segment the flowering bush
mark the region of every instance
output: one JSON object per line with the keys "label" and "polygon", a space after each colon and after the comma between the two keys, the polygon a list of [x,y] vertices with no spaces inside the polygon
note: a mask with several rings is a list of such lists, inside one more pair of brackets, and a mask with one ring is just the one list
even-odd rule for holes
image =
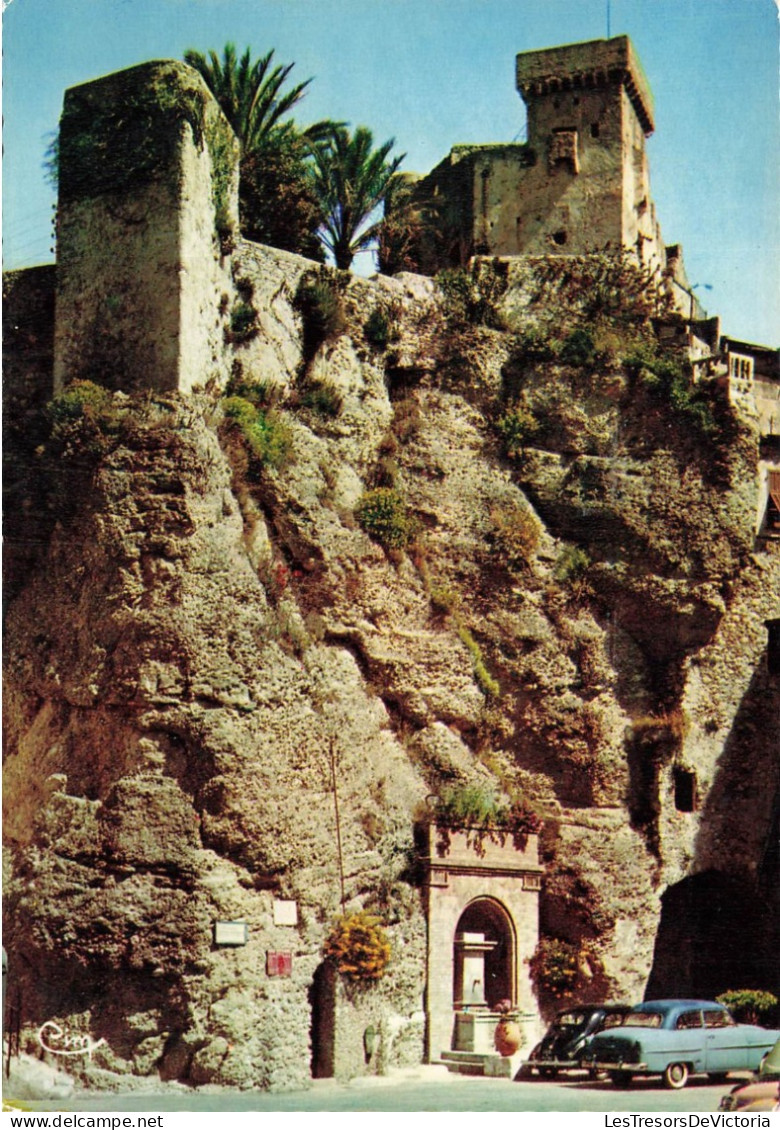
{"label": "flowering bush", "polygon": [[324,944],[324,954],[334,961],[339,972],[350,980],[357,982],[376,981],[383,976],[391,955],[391,946],[380,919],[364,910],[339,919]]}

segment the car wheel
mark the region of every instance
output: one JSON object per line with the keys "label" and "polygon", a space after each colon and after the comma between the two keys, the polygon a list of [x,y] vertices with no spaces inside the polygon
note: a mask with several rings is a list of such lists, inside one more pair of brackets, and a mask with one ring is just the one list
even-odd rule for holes
{"label": "car wheel", "polygon": [[663,1073],[663,1081],[666,1088],[671,1089],[682,1089],[686,1085],[689,1073],[687,1065],[683,1063],[672,1063],[667,1066]]}
{"label": "car wheel", "polygon": [[632,1078],[632,1073],[627,1071],[611,1071],[609,1075],[611,1082],[617,1087],[627,1087],[630,1085]]}

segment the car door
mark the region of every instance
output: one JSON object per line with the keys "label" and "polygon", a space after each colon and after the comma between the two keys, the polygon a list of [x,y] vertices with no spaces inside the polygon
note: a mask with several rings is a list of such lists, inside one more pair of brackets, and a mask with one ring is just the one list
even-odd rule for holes
{"label": "car door", "polygon": [[681,1062],[689,1063],[694,1071],[703,1071],[705,1059],[705,1032],[700,1008],[681,1012],[677,1017],[673,1026],[673,1032],[669,1032],[668,1062],[674,1062],[677,1056]]}
{"label": "car door", "polygon": [[705,1070],[710,1073],[722,1073],[735,1070],[743,1070],[751,1066],[748,1062],[749,1056],[744,1037],[726,1009],[704,1009],[705,1039]]}

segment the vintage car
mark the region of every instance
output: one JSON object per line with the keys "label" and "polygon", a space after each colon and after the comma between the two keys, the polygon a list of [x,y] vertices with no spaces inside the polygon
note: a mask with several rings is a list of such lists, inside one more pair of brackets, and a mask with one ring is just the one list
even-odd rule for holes
{"label": "vintage car", "polygon": [[720,1111],[768,1111],[780,1109],[780,1038],[769,1053],[762,1061],[758,1071],[751,1081],[747,1083],[741,1082],[722,1098],[719,1107]]}
{"label": "vintage car", "polygon": [[544,1078],[553,1078],[561,1071],[581,1069],[580,1058],[588,1040],[594,1034],[622,1023],[626,1015],[632,1010],[627,1004],[598,1004],[578,1006],[559,1011],[543,1038],[532,1050],[528,1059],[521,1067],[521,1077],[537,1074]]}
{"label": "vintage car", "polygon": [[593,1036],[582,1057],[582,1065],[588,1069],[606,1071],[617,1086],[626,1086],[635,1075],[662,1075],[665,1086],[672,1089],[683,1088],[691,1073],[705,1073],[715,1079],[723,1079],[729,1071],[755,1071],[766,1053],[772,1048],[780,1033],[755,1026],[736,1024],[727,1009],[715,1002],[698,1000],[662,1000],[642,1003],[631,1011],[620,1028]]}

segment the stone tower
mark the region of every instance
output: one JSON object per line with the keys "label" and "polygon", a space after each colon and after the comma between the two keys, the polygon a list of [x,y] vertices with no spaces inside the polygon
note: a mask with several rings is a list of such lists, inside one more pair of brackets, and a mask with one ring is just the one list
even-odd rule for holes
{"label": "stone tower", "polygon": [[522,53],[516,59],[516,85],[528,109],[528,145],[536,157],[533,165],[526,170],[522,187],[521,214],[517,217],[515,239],[519,253],[546,255],[554,246],[573,254],[602,250],[604,246],[634,248],[643,263],[661,265],[662,250],[650,195],[645,139],[654,129],[652,95],[628,36]]}
{"label": "stone tower", "polygon": [[238,227],[238,141],[198,72],[180,62],[166,60],[146,63],[67,90],[59,133],[58,247],[54,371],[55,392],[74,379],[86,379],[128,392],[141,389],[186,391],[206,381],[216,367],[224,345],[219,313],[220,296],[231,289],[227,251]]}
{"label": "stone tower", "polygon": [[431,173],[414,183],[414,197],[439,228],[438,238],[423,240],[420,268],[433,274],[439,267],[461,264],[472,255],[575,255],[627,248],[660,277],[667,267],[667,258],[650,196],[645,140],[654,128],[652,95],[628,36],[522,53],[516,59],[516,85],[528,108],[528,136],[526,144],[457,145]]}

